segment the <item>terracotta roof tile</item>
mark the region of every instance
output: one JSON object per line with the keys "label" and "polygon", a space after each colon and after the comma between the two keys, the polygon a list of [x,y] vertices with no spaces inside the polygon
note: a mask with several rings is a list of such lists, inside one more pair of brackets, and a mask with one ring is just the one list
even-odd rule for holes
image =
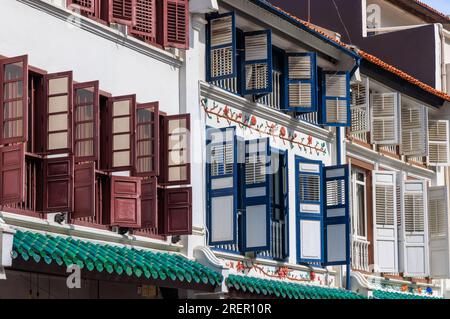
{"label": "terracotta roof tile", "polygon": [[418,0],[412,0],[420,6],[442,17],[446,19],[450,24],[450,20],[449,16],[439,11],[423,2]]}

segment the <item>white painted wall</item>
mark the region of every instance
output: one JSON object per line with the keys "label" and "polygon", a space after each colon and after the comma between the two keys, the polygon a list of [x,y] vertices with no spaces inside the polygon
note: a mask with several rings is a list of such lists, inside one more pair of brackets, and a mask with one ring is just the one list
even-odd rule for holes
{"label": "white painted wall", "polygon": [[381,16],[380,27],[408,26],[420,24],[424,24],[425,22],[412,14],[411,14],[384,0],[366,0],[367,6],[374,5],[378,5],[381,10],[380,11]]}

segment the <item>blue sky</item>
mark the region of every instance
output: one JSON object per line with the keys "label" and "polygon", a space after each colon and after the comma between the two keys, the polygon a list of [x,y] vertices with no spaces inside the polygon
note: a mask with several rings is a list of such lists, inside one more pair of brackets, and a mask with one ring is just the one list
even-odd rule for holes
{"label": "blue sky", "polygon": [[423,2],[440,11],[446,14],[450,14],[450,0],[420,0]]}

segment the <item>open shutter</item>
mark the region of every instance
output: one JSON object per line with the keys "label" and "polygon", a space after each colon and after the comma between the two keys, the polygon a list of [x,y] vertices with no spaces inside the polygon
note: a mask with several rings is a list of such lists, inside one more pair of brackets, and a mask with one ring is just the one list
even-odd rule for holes
{"label": "open shutter", "polygon": [[158,102],[151,102],[153,103],[139,104],[137,105],[136,116],[136,129],[135,146],[134,175],[139,176],[157,176],[159,173],[159,109]]}
{"label": "open shutter", "polygon": [[24,144],[17,145],[0,147],[0,205],[20,203],[25,200],[25,157]]}
{"label": "open shutter", "polygon": [[441,279],[450,278],[450,263],[449,240],[448,205],[448,191],[447,187],[442,186],[440,187],[430,187],[428,194],[428,224],[429,234],[430,274],[432,278]]}
{"label": "open shutter", "polygon": [[350,126],[351,121],[350,102],[350,77],[348,72],[323,72],[322,83],[322,124],[330,126]]}
{"label": "open shutter", "polygon": [[141,228],[141,178],[135,177],[111,176],[110,185],[111,196],[110,197],[110,225],[115,226],[131,228]]}
{"label": "open shutter", "polygon": [[370,95],[371,103],[371,142],[375,144],[386,145],[398,144],[399,140],[399,113],[400,97],[398,93],[384,93],[378,94],[379,93]]}
{"label": "open shutter", "polygon": [[142,39],[147,42],[156,42],[156,0],[136,0],[136,9],[135,7],[136,15],[136,25],[131,27],[129,30],[129,33]]}
{"label": "open shutter", "polygon": [[317,70],[316,53],[290,53],[286,55],[287,62],[285,63],[286,69],[285,74],[286,78],[285,82],[287,86],[288,105],[286,109],[289,111],[302,112],[312,112],[317,111]]}
{"label": "open shutter", "polygon": [[401,214],[399,229],[399,272],[409,277],[428,276],[428,253],[427,192],[427,186],[425,181],[411,180],[398,182],[403,184],[400,192]]}
{"label": "open shutter", "polygon": [[364,133],[370,131],[369,108],[369,77],[360,82],[351,84],[351,107],[350,105],[351,113],[351,122],[350,133]]}
{"label": "open shutter", "polygon": [[90,82],[74,84],[74,142],[75,162],[91,161],[99,161],[99,137],[100,139],[99,103],[100,99],[99,94],[99,84],[98,80],[93,82]]}
{"label": "open shutter", "polygon": [[44,208],[43,206],[44,213],[57,212],[73,212],[73,191],[74,187],[73,180],[74,173],[73,162],[73,156],[68,157],[54,158],[48,158],[44,159]]}
{"label": "open shutter", "polygon": [[164,189],[163,209],[164,213],[163,220],[163,235],[188,235],[192,234],[192,187],[185,187],[181,188]]}
{"label": "open shutter", "polygon": [[141,215],[142,219],[141,228],[145,229],[156,228],[158,227],[158,220],[157,197],[157,186],[158,182],[156,177],[151,177],[141,181]]}
{"label": "open shutter", "polygon": [[189,49],[189,17],[188,0],[163,0],[163,24],[164,38],[163,45],[166,47],[172,47],[185,49]]}
{"label": "open shutter", "polygon": [[297,156],[295,164],[296,180],[297,187],[296,196],[297,200],[296,217],[296,228],[298,241],[297,244],[297,261],[300,263],[322,263],[324,260],[323,241],[324,243],[323,232],[323,212],[322,205],[323,199],[322,162],[318,161],[314,161],[303,158]]}
{"label": "open shutter", "polygon": [[76,9],[80,11],[82,13],[87,13],[94,14],[95,12],[95,2],[99,0],[67,0],[67,8],[72,9]]}
{"label": "open shutter", "polygon": [[121,24],[129,26],[133,26],[136,25],[136,0],[109,0],[109,6],[108,10],[109,16],[109,23],[114,23]]}
{"label": "open shutter", "polygon": [[449,152],[449,124],[448,120],[430,120],[428,125],[429,135],[429,156],[428,161],[430,166],[448,166],[450,157]]}
{"label": "open shutter", "polygon": [[270,173],[271,154],[270,149],[270,142],[268,138],[252,140],[245,142],[245,161],[244,202],[245,210],[243,218],[243,251],[262,251],[270,249],[270,222],[271,210]]}
{"label": "open shutter", "polygon": [[379,272],[392,273],[398,272],[398,257],[397,228],[396,173],[387,171],[373,171],[373,199],[374,206],[373,210],[374,238],[374,260],[375,271]]}
{"label": "open shutter", "polygon": [[128,170],[133,168],[134,146],[135,121],[136,107],[136,95],[128,95],[126,96],[114,97],[110,98],[109,105],[109,110],[111,118],[110,122],[111,126],[110,149],[111,149],[110,156],[113,156],[110,160],[110,169],[115,171],[122,170]]}
{"label": "open shutter", "polygon": [[45,91],[46,95],[45,99],[46,103],[46,114],[44,122],[46,140],[45,145],[45,152],[50,154],[57,153],[72,153],[73,140],[72,133],[72,109],[73,101],[72,96],[73,92],[72,75],[72,71],[68,72],[49,74],[45,75]]}
{"label": "open shutter", "polygon": [[91,217],[95,216],[95,185],[96,181],[95,170],[95,162],[89,162],[91,163],[77,164],[74,167],[74,209],[71,215],[71,219],[75,219],[87,217]]}
{"label": "open shutter", "polygon": [[271,30],[263,30],[244,33],[245,52],[244,67],[244,85],[243,83],[244,94],[267,94],[272,93],[272,55]]}
{"label": "open shutter", "polygon": [[163,129],[164,133],[163,140],[163,150],[162,177],[161,183],[165,185],[173,185],[190,184],[190,114],[178,114],[180,115],[164,116],[164,120]]}
{"label": "open shutter", "polygon": [[350,217],[349,194],[350,190],[349,179],[349,165],[339,165],[335,166],[324,167],[323,171],[325,204],[324,205],[324,241],[326,245],[325,254],[325,265],[344,265],[349,263],[350,259]]}
{"label": "open shutter", "polygon": [[13,57],[15,58],[0,59],[0,99],[1,103],[0,108],[0,144],[7,144],[21,142],[26,142],[28,137],[28,66],[28,60],[27,56]]}
{"label": "open shutter", "polygon": [[207,223],[209,234],[209,245],[224,245],[236,243],[236,237],[238,205],[238,174],[237,143],[236,128],[232,127],[223,129],[208,129],[207,162],[207,187],[208,191],[207,206]]}
{"label": "open shutter", "polygon": [[402,130],[400,148],[401,146],[401,154],[411,156],[427,156],[428,146],[428,115],[427,108],[421,105],[410,105],[403,103],[401,110],[401,128]]}
{"label": "open shutter", "polygon": [[235,18],[234,11],[220,15],[216,14],[209,17],[208,19],[209,23],[207,29],[207,52],[208,56],[207,63],[207,82],[215,81],[237,77],[237,62],[236,39]]}

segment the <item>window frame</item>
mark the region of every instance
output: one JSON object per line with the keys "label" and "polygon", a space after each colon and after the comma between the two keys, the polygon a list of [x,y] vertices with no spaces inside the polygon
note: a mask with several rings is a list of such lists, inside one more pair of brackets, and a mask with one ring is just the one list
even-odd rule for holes
{"label": "window frame", "polygon": [[[366,172],[360,169],[352,168],[351,172],[352,178],[351,176],[352,190],[352,221],[352,234],[355,238],[363,240],[368,240],[368,216],[367,193],[367,177]],[[365,236],[358,235],[358,230],[360,222],[359,217],[359,207],[357,212],[355,208],[360,206],[357,205],[358,201],[357,196],[357,186],[359,185],[363,186],[364,190],[364,216],[365,216],[364,230]],[[356,178],[358,174],[363,174],[364,177],[364,181],[360,181]]]}

